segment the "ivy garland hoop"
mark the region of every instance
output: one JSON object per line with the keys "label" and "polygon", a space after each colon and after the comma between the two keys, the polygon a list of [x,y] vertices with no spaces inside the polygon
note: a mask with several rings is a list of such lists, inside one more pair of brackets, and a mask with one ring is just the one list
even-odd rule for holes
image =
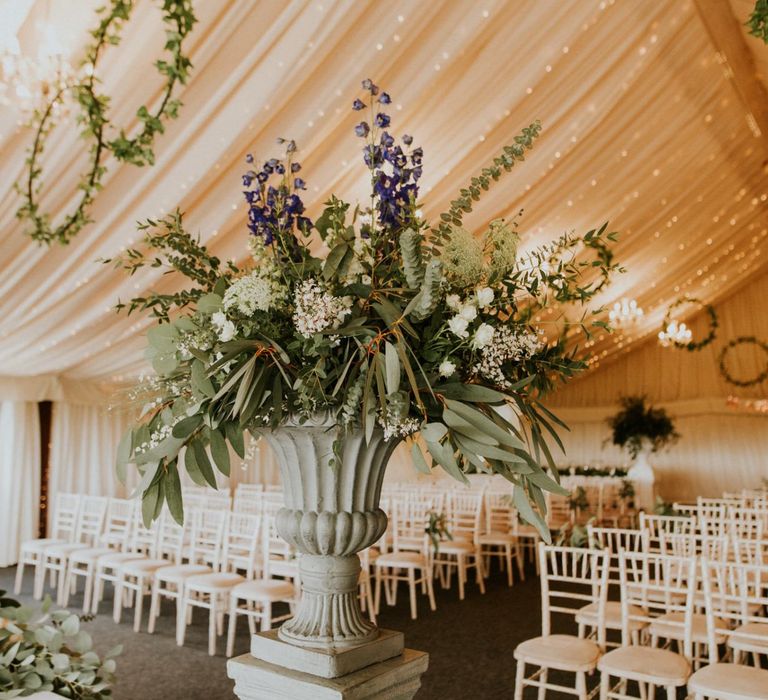
{"label": "ivy garland hoop", "polygon": [[700,299],[688,296],[684,296],[672,303],[669,307],[662,322],[662,331],[665,331],[671,320],[672,311],[686,304],[696,304],[702,309],[706,311],[709,317],[709,332],[702,340],[697,342],[691,341],[686,343],[682,343],[677,341],[672,341],[672,346],[692,352],[699,351],[711,343],[716,337],[716,331],[719,325],[718,318],[713,305],[703,303]]}
{"label": "ivy garland hoop", "polygon": [[[82,65],[88,70],[84,80],[64,86],[54,94],[43,109],[35,111],[31,123],[36,133],[26,163],[28,170],[25,183],[15,185],[24,200],[15,217],[28,224],[25,234],[40,243],[49,245],[55,241],[66,246],[91,220],[88,211],[107,171],[102,161],[108,151],[119,161],[141,166],[154,164],[153,142],[156,134],[164,132],[164,120],[177,118],[181,102],[171,97],[177,83],[185,84],[192,64],[182,50],[184,40],[196,22],[191,0],[162,0],[163,23],[167,25],[165,49],[171,60],[157,60],[154,65],[159,73],[165,77],[162,100],[154,113],[143,105],[135,113],[142,126],[134,137],[128,137],[124,129],[119,129],[119,136],[108,141],[106,134],[109,127],[116,128],[106,114],[110,101],[109,95],[96,93],[96,68],[105,46],[120,44],[120,30],[130,18],[135,0],[111,0],[110,5],[99,10],[102,16],[98,26],[90,32],[94,41],[87,47]],[[80,198],[74,210],[65,216],[61,223],[54,226],[48,213],[41,211],[39,196],[43,188],[41,159],[48,136],[55,126],[53,119],[56,105],[63,100],[67,92],[71,92],[80,109],[78,121],[82,126],[81,137],[90,142],[88,167],[79,180]]]}
{"label": "ivy garland hoop", "polygon": [[[728,342],[721,351],[719,357],[719,366],[720,372],[724,379],[731,384],[740,387],[748,387],[758,385],[768,379],[768,343],[759,340],[753,336],[740,336]],[[739,345],[748,345],[754,345],[763,350],[766,356],[766,367],[758,376],[748,381],[738,380],[731,376],[726,367],[726,358],[729,351],[733,348]]]}

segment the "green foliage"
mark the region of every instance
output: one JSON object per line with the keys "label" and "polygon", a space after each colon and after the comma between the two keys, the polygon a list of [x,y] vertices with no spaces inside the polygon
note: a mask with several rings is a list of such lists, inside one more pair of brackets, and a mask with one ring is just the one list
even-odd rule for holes
{"label": "green foliage", "polygon": [[22,606],[16,600],[5,597],[5,591],[0,590],[0,700],[28,696],[43,691],[49,691],[67,698],[100,700],[111,696],[111,685],[114,681],[115,658],[121,651],[120,647],[113,648],[103,659],[92,650],[91,636],[81,628],[81,618],[64,610],[50,611],[51,601],[47,598],[40,611]]}
{"label": "green foliage", "polygon": [[448,520],[446,514],[442,512],[438,513],[434,511],[430,511],[427,525],[425,531],[431,542],[435,555],[439,554],[439,546],[441,541],[447,540],[452,541],[453,537],[448,527]]}
{"label": "green foliage", "polygon": [[[154,165],[153,145],[156,135],[164,132],[166,120],[177,118],[181,103],[171,97],[176,85],[186,83],[192,64],[183,51],[183,42],[196,22],[191,0],[162,0],[163,23],[167,25],[165,49],[170,60],[158,60],[154,66],[165,79],[162,96],[156,109],[151,112],[147,106],[140,106],[136,114],[139,125],[137,132],[131,136],[122,128],[117,137],[110,139],[107,133],[116,127],[107,116],[111,97],[97,92],[97,68],[105,47],[119,45],[123,24],[129,20],[134,6],[133,0],[110,0],[110,5],[100,8],[101,18],[97,27],[90,32],[94,40],[86,48],[83,64],[88,70],[85,78],[68,84],[52,95],[45,107],[34,114],[32,120],[35,136],[26,161],[27,173],[25,182],[15,185],[22,198],[22,203],[15,216],[27,225],[25,233],[37,242],[49,245],[54,242],[67,245],[91,220],[89,210],[107,171],[104,161],[109,153],[117,160],[139,166]],[[78,184],[80,195],[75,209],[55,225],[40,204],[40,194],[43,188],[41,162],[48,136],[55,126],[54,118],[58,107],[70,92],[80,109],[81,138],[88,144],[89,164]]]}
{"label": "green foliage", "polygon": [[768,0],[756,0],[754,9],[747,21],[746,25],[749,29],[750,34],[760,39],[768,45]]}
{"label": "green foliage", "polygon": [[627,449],[634,460],[642,449],[644,443],[648,443],[653,453],[676,441],[681,436],[675,431],[673,422],[664,409],[646,406],[646,396],[621,397],[620,402],[622,409],[607,421],[612,430],[612,443],[620,447]]}

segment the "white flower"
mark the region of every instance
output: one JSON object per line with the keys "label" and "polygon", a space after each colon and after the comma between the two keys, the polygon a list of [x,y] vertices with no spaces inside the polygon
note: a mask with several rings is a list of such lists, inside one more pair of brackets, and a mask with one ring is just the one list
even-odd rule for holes
{"label": "white flower", "polygon": [[337,329],[351,312],[352,297],[336,297],[328,293],[313,279],[308,279],[297,286],[294,295],[294,301],[295,311],[293,317],[294,324],[299,334],[306,338],[310,338],[317,333],[327,329]]}
{"label": "white flower", "polygon": [[252,316],[256,310],[268,311],[275,301],[275,294],[272,283],[262,275],[261,270],[255,270],[248,275],[237,279],[226,291],[223,298],[223,306],[226,312],[234,308],[244,316]]}
{"label": "white flower", "polygon": [[467,333],[468,321],[460,316],[453,316],[448,322],[449,329],[452,333],[460,338],[467,338],[469,334]]}
{"label": "white flower", "polygon": [[456,365],[451,361],[446,359],[441,362],[438,369],[440,375],[445,377],[449,377],[454,374],[456,369]]}
{"label": "white flower", "polygon": [[488,345],[491,341],[494,335],[494,329],[490,324],[482,323],[476,331],[472,343],[473,349],[481,349]]}
{"label": "white flower", "polygon": [[473,304],[464,304],[459,313],[460,316],[469,322],[473,321],[477,316],[477,307]]}
{"label": "white flower", "polygon": [[478,288],[476,291],[477,300],[480,308],[485,308],[489,306],[493,301],[494,297],[494,291],[489,287],[485,287],[483,288]]}
{"label": "white flower", "polygon": [[461,308],[461,303],[459,295],[455,294],[450,294],[446,296],[446,305],[452,310],[457,311]]}
{"label": "white flower", "polygon": [[234,323],[227,318],[223,312],[219,311],[214,313],[211,318],[213,324],[216,329],[218,337],[221,342],[227,342],[235,337],[236,333],[236,328]]}

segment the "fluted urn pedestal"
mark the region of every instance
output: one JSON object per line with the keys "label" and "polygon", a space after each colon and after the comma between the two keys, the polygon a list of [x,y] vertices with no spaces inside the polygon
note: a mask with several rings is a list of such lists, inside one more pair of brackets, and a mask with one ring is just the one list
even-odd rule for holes
{"label": "fluted urn pedestal", "polygon": [[[404,649],[402,633],[378,629],[361,611],[358,599],[358,581],[361,568],[357,553],[375,543],[385,531],[388,517],[379,507],[381,487],[387,463],[397,443],[384,440],[383,431],[376,429],[367,443],[361,430],[339,433],[331,417],[317,416],[303,423],[290,421],[277,430],[263,433],[279,461],[286,503],[277,515],[277,528],[281,536],[301,553],[299,560],[301,596],[295,616],[274,631],[253,635],[250,655],[230,660],[227,672],[236,682],[235,693],[241,698],[313,698],[410,700],[416,693],[429,659],[425,653]],[[341,440],[335,459],[333,447],[337,440]]]}

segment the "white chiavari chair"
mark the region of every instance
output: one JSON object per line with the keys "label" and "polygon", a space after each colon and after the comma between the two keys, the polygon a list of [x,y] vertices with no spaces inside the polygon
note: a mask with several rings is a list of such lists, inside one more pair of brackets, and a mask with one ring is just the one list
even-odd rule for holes
{"label": "white chiavari chair", "polygon": [[[645,530],[599,527],[588,524],[588,548],[605,551],[608,555],[608,595],[620,592],[619,554],[623,551],[638,552],[648,552],[649,533]],[[622,605],[620,599],[606,599],[604,606],[604,624],[607,631],[619,631],[623,630]],[[581,608],[575,618],[579,626],[579,637],[585,637],[587,629],[594,630],[598,623],[598,603],[592,603]],[[633,643],[639,643],[639,636],[648,623],[634,620],[629,623]],[[605,637],[605,646],[617,646]]]}
{"label": "white chiavari chair", "polygon": [[[246,576],[253,576],[257,549],[260,520],[257,516],[238,514],[228,514],[223,535],[223,547],[219,566],[214,566],[212,571],[191,576],[184,580],[181,593],[181,614],[178,618],[183,621],[177,633],[178,645],[183,646],[187,624],[191,623],[193,608],[200,608],[209,611],[209,625],[208,652],[212,657],[216,652],[216,638],[224,632],[224,615],[229,608],[230,592],[238,585],[246,582]],[[237,572],[242,570],[245,575]]]}
{"label": "white chiavari chair", "polygon": [[108,503],[103,531],[96,539],[96,547],[77,550],[70,555],[67,565],[66,576],[62,605],[67,607],[70,592],[76,590],[76,580],[81,576],[84,580],[84,589],[83,612],[89,612],[91,608],[92,593],[96,568],[99,559],[103,556],[127,550],[129,543],[137,501],[126,499],[111,498]]}
{"label": "white chiavari chair", "polygon": [[372,571],[372,563],[379,554],[378,550],[369,547],[359,553],[361,568],[358,585],[358,595],[362,612],[367,612],[372,623],[376,624],[376,613],[374,603],[373,589],[372,582],[373,578]]}
{"label": "white chiavari chair", "polygon": [[444,588],[450,588],[453,568],[456,568],[459,590],[459,599],[464,600],[464,591],[469,569],[474,568],[476,581],[483,594],[485,589],[479,537],[483,505],[482,494],[462,491],[452,491],[447,496],[447,527],[451,539],[441,539],[433,558],[433,563],[439,574]]}
{"label": "white chiavari chair", "polygon": [[63,602],[65,590],[67,562],[71,554],[78,550],[93,547],[102,531],[108,503],[107,497],[87,496],[82,496],[79,511],[78,509],[76,532],[72,542],[56,544],[46,548],[43,553],[42,566],[44,578],[46,571],[55,572],[58,578],[57,595],[57,601],[61,606]]}
{"label": "white chiavari chair", "polygon": [[[656,685],[665,689],[668,700],[674,700],[678,688],[685,685],[691,672],[692,644],[691,636],[696,584],[696,558],[685,559],[654,553],[621,552],[619,556],[623,628],[622,633],[623,646],[604,654],[597,665],[601,673],[600,700],[615,698],[627,699],[627,680],[638,683],[641,698],[654,698]],[[648,623],[651,630],[660,618],[667,626],[652,633],[653,646],[633,645],[630,624],[633,620]],[[672,652],[668,642],[663,649],[655,645],[661,637],[668,639],[667,634],[674,634],[675,641],[682,638],[681,653]],[[616,686],[611,686],[611,678],[619,679]]]}
{"label": "white chiavari chair", "polygon": [[[608,555],[606,551],[549,546],[539,543],[539,559],[541,570],[542,635],[519,644],[513,652],[517,663],[514,700],[522,700],[525,687],[537,687],[539,698],[544,699],[547,689],[577,696],[581,700],[588,699],[586,675],[594,671],[604,647],[605,628],[603,622],[608,583]],[[597,640],[585,639],[575,635],[552,634],[552,619],[555,614],[574,618],[587,605],[597,605]],[[550,670],[575,673],[575,685],[570,687],[550,682],[548,676]],[[530,676],[526,676],[526,666],[538,667]]]}
{"label": "white chiavari chair", "polygon": [[[270,522],[263,522],[260,537],[254,537],[254,542],[262,541],[260,547],[254,546],[253,556],[261,559],[257,567],[262,574],[261,578],[246,580],[235,585],[229,591],[229,622],[228,626],[226,656],[233,656],[237,617],[243,615],[247,617],[251,634],[256,634],[256,624],[258,620],[260,631],[266,631],[272,628],[273,624],[291,618],[297,597],[297,589],[295,583],[282,579],[271,578],[269,550],[270,546]],[[284,603],[289,606],[289,612],[279,616],[273,615],[273,604]]]}
{"label": "white chiavari chair", "polygon": [[[227,520],[227,513],[220,511],[197,510],[188,514],[183,528],[170,519],[163,522],[160,550],[177,551],[178,555],[173,565],[156,569],[153,574],[151,586],[151,599],[148,632],[154,633],[156,620],[160,613],[160,602],[162,598],[173,600],[176,606],[176,643],[180,645],[180,633],[186,623],[182,603],[184,584],[190,578],[218,570],[222,552],[225,525]],[[183,558],[187,559],[186,563],[182,563]]]}
{"label": "white chiavari chair", "polygon": [[[688,690],[695,700],[760,700],[768,697],[768,671],[760,667],[759,656],[768,653],[768,619],[763,614],[768,601],[763,584],[765,567],[738,564],[733,562],[712,562],[702,558],[701,567],[704,591],[706,599],[709,659],[710,664],[696,671],[689,679]],[[720,658],[720,639],[722,635],[726,637],[728,647],[734,656],[734,663],[728,663]],[[751,651],[756,666],[749,666],[739,663],[743,654],[748,655]],[[725,630],[718,627],[718,622],[726,621]]]}
{"label": "white chiavari chair", "polygon": [[393,525],[392,542],[392,550],[377,557],[374,564],[376,578],[375,595],[375,611],[378,615],[380,608],[381,588],[384,584],[388,605],[396,604],[397,584],[402,581],[408,582],[411,614],[412,619],[417,619],[416,584],[421,584],[422,590],[427,592],[431,611],[436,609],[433,587],[432,549],[426,530],[429,520],[429,514],[434,508],[432,500],[410,499],[398,499],[394,504],[391,521]]}
{"label": "white chiavari chair", "polygon": [[640,529],[649,531],[649,552],[660,552],[660,533],[663,532],[669,534],[692,534],[696,532],[697,521],[695,516],[671,516],[653,515],[641,512],[639,522]]}
{"label": "white chiavari chair", "polygon": [[103,597],[105,583],[115,585],[118,578],[120,566],[130,561],[141,560],[156,557],[160,524],[156,522],[152,524],[150,528],[145,527],[141,510],[140,503],[136,502],[133,513],[128,548],[125,552],[116,551],[103,555],[97,559],[94,571],[91,614],[97,614],[99,605]]}
{"label": "white chiavari chair", "polygon": [[[33,596],[38,600],[42,598],[44,585],[43,556],[45,549],[53,545],[69,543],[75,541],[81,497],[77,494],[59,493],[56,497],[52,522],[51,537],[28,540],[22,543],[17,567],[14,590],[16,594],[20,594],[25,566],[34,566]],[[55,571],[51,571],[51,585],[55,585]]]}
{"label": "white chiavari chair", "polygon": [[484,500],[485,521],[483,531],[475,537],[482,557],[482,571],[486,577],[490,572],[492,561],[494,557],[498,559],[502,568],[506,570],[508,587],[514,584],[513,562],[516,567],[521,581],[524,580],[524,564],[520,547],[518,514],[511,501],[512,497],[511,492],[486,492]]}
{"label": "white chiavari chair", "polygon": [[262,504],[264,489],[262,484],[238,484],[235,493],[233,503],[233,513],[245,513],[255,515],[260,515],[262,510]]}

